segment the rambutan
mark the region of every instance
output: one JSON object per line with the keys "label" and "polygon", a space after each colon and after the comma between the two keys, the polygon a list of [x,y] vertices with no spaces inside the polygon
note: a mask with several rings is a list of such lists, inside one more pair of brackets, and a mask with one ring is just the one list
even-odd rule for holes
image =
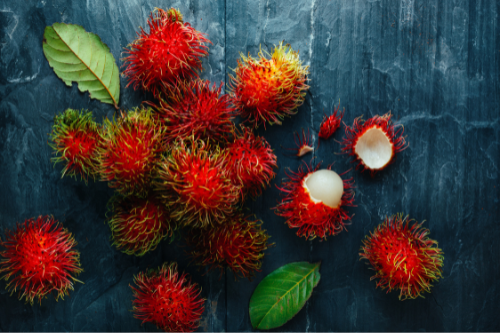
{"label": "rambutan", "polygon": [[329,138],[340,126],[343,117],[345,112],[345,108],[341,113],[336,114],[339,110],[340,106],[340,103],[337,108],[335,108],[333,113],[329,116],[325,116],[320,126],[320,130],[318,134],[319,138],[325,139],[325,140]]}
{"label": "rambutan", "polygon": [[198,265],[209,266],[209,270],[220,269],[221,275],[226,266],[230,268],[236,276],[246,277],[250,278],[261,269],[264,252],[269,246],[268,242],[269,236],[262,228],[262,221],[258,220],[254,220],[240,212],[228,218],[228,221],[214,228],[204,229],[193,229],[187,239],[188,244],[193,250],[188,253]]}
{"label": "rambutan", "polygon": [[216,146],[211,146],[200,139],[187,141],[180,140],[174,144],[171,151],[160,164],[155,187],[167,203],[172,203],[171,217],[184,225],[190,225],[204,227],[218,223],[228,216],[232,215],[241,195],[241,186],[235,185],[231,180],[231,170],[228,164],[228,152]]}
{"label": "rambutan", "polygon": [[192,284],[185,273],[179,275],[176,262],[169,264],[165,263],[156,271],[151,269],[147,272],[141,272],[133,279],[138,288],[131,286],[134,295],[133,306],[134,317],[140,320],[144,323],[149,322],[154,324],[160,329],[166,332],[192,332],[198,328],[204,308],[205,299],[200,297],[201,290],[196,284]]}
{"label": "rambutan", "polygon": [[353,206],[354,196],[354,182],[352,178],[344,180],[330,168],[319,170],[320,163],[313,168],[306,164],[306,171],[300,166],[297,172],[290,171],[282,184],[282,187],[277,187],[282,193],[282,201],[274,209],[276,214],[286,218],[286,222],[290,228],[298,228],[297,235],[310,239],[317,237],[326,239],[328,235],[336,235],[342,231],[351,218],[344,209],[345,206]]}
{"label": "rambutan", "polygon": [[295,156],[300,157],[304,155],[314,151],[314,149],[312,143],[311,144],[312,138],[309,130],[308,128],[307,135],[303,128],[302,130],[302,134],[301,136],[299,132],[294,132],[294,139],[296,147],[290,148],[284,148],[293,152]]}
{"label": "rambutan", "polygon": [[238,184],[242,186],[242,194],[248,193],[254,197],[261,195],[262,189],[266,188],[275,175],[274,168],[277,168],[277,158],[266,139],[253,133],[251,129],[241,126],[241,131],[236,131],[234,136],[226,148],[229,152],[229,164],[232,171],[232,179],[234,184]]}
{"label": "rambutan", "polygon": [[156,169],[159,160],[164,149],[163,138],[163,128],[155,119],[150,109],[136,109],[127,113],[123,113],[117,119],[112,121],[105,119],[104,124],[104,130],[102,135],[103,145],[99,149],[100,172],[102,180],[110,182],[109,186],[116,189],[122,194],[145,193]]}
{"label": "rambutan", "polygon": [[145,199],[134,196],[116,196],[111,199],[109,206],[112,216],[109,222],[112,231],[113,245],[126,254],[140,256],[154,250],[161,241],[172,234],[175,229],[175,224],[171,223],[169,213],[165,205],[152,196]]}
{"label": "rambutan", "polygon": [[230,80],[229,89],[235,106],[245,120],[256,127],[267,122],[272,125],[276,124],[280,125],[285,117],[295,114],[298,107],[304,102],[307,89],[310,87],[306,85],[308,70],[308,66],[302,66],[298,52],[293,51],[288,43],[284,46],[282,42],[274,49],[270,59],[266,59],[266,55],[260,50],[258,60],[250,56],[246,57],[241,53],[242,61],[238,60],[238,64],[235,70],[235,76],[229,75]]}
{"label": "rambutan", "polygon": [[54,291],[56,300],[69,294],[69,290],[73,290],[73,281],[81,282],[74,277],[82,272],[79,260],[79,254],[75,249],[76,242],[72,235],[65,229],[51,216],[41,216],[25,220],[24,225],[17,223],[17,229],[13,232],[7,231],[5,241],[0,241],[1,245],[5,248],[0,254],[4,258],[0,263],[0,273],[6,274],[1,278],[7,281],[12,278],[7,284],[7,289],[13,293],[18,289],[20,299],[24,299],[33,305],[34,299],[38,297],[39,303],[47,295]]}
{"label": "rambutan", "polygon": [[217,141],[223,140],[227,135],[233,131],[234,127],[232,120],[235,115],[235,109],[230,105],[229,96],[221,93],[222,85],[218,88],[215,84],[211,87],[208,81],[197,80],[187,83],[180,84],[169,90],[165,90],[165,95],[166,99],[159,98],[159,106],[152,104],[157,112],[158,119],[169,129],[165,137],[169,144],[179,138],[186,140],[192,136],[196,139],[211,139]]}
{"label": "rambutan", "polygon": [[442,277],[443,258],[443,252],[438,246],[438,242],[427,237],[429,230],[422,227],[422,223],[409,223],[415,221],[407,216],[403,218],[403,214],[398,214],[386,218],[383,223],[377,226],[372,234],[366,237],[361,248],[360,259],[368,259],[376,273],[371,279],[380,279],[376,286],[389,291],[400,289],[399,299],[403,300],[408,298],[413,299],[423,297],[422,292],[430,292],[431,283],[436,282]]}
{"label": "rambutan", "polygon": [[375,116],[365,121],[361,117],[355,118],[352,128],[347,126],[345,132],[346,135],[342,142],[342,151],[346,154],[354,156],[353,162],[357,162],[357,168],[363,166],[363,170],[369,170],[373,176],[378,171],[382,170],[394,160],[395,154],[407,148],[403,133],[404,129],[401,124],[396,131],[396,126],[392,124],[390,112],[382,116]]}
{"label": "rambutan", "polygon": [[89,176],[95,179],[98,174],[97,167],[97,148],[100,142],[99,128],[93,118],[92,112],[88,111],[79,111],[71,109],[67,109],[62,113],[55,116],[52,131],[49,136],[51,141],[50,145],[56,156],[51,159],[53,163],[63,163],[64,167],[62,172],[62,176],[67,175],[76,177],[78,174],[86,183]]}
{"label": "rambutan", "polygon": [[148,20],[149,34],[141,28],[137,39],[131,43],[125,53],[129,55],[123,59],[126,67],[122,74],[129,79],[128,85],[133,85],[135,90],[139,87],[156,95],[160,86],[174,86],[179,82],[198,76],[197,70],[202,70],[201,58],[208,54],[208,48],[204,43],[211,43],[204,34],[191,27],[189,23],[184,23],[182,16],[178,10],[172,9],[166,11],[157,7]]}

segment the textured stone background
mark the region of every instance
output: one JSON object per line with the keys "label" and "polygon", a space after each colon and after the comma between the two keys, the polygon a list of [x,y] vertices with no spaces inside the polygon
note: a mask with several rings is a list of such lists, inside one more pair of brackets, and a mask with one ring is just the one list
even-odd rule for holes
{"label": "textured stone background", "polygon": [[[499,179],[500,157],[500,51],[499,2],[495,0],[261,0],[201,0],[197,1],[109,0],[0,0],[0,232],[14,227],[16,222],[43,214],[54,214],[76,237],[84,271],[79,277],[82,281],[65,301],[45,300],[42,305],[29,306],[4,291],[5,282],[0,282],[0,331],[155,331],[155,327],[132,318],[130,285],[133,275],[148,267],[156,267],[165,261],[176,260],[202,288],[207,301],[201,330],[230,331],[251,330],[247,306],[253,290],[263,277],[282,265],[294,261],[322,261],[322,279],[305,308],[280,330],[291,331],[442,331],[500,331],[500,272]],[[218,273],[206,275],[189,265],[179,244],[164,243],[153,252],[139,259],[118,252],[109,244],[110,231],[105,222],[106,204],[112,193],[103,182],[85,184],[60,176],[60,167],[52,167],[47,139],[54,115],[70,107],[92,109],[99,119],[112,115],[115,110],[80,93],[75,85],[70,89],[54,75],[42,52],[43,28],[56,22],[76,23],[101,36],[121,66],[120,55],[154,7],[178,7],[195,28],[209,34],[212,44],[203,77],[216,82],[226,81],[240,52],[256,55],[259,49],[269,50],[282,39],[291,44],[310,67],[310,93],[297,115],[262,132],[278,154],[279,172],[271,188],[247,206],[262,219],[276,246],[268,251],[262,270],[253,281],[235,280],[230,272],[219,279]],[[315,137],[324,112],[329,113],[339,101],[346,110],[345,123],[350,124],[359,114],[367,117],[392,110],[397,122],[404,125],[410,147],[398,156],[397,162],[374,178],[352,170],[357,186],[355,215],[349,230],[325,242],[300,240],[269,208],[275,205],[279,194],[274,185],[279,183],[287,166],[295,170],[302,161],[283,155],[281,145],[289,147],[294,131],[310,127]],[[396,293],[386,294],[369,281],[371,273],[357,255],[363,237],[388,215],[403,211],[426,225],[445,253],[444,277],[425,298],[400,302]],[[340,145],[332,139],[323,143],[313,156],[326,165],[335,162],[334,169],[341,173],[351,167],[346,157],[338,154]],[[122,79],[121,109],[138,106],[145,96],[126,88]],[[343,133],[339,130],[333,139],[341,140]]]}

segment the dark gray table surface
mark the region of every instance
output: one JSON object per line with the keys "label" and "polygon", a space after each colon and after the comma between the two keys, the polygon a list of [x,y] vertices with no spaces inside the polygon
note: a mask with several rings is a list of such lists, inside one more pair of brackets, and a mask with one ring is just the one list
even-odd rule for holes
{"label": "dark gray table surface", "polygon": [[[248,309],[250,295],[265,275],[292,261],[321,261],[321,280],[304,309],[280,330],[289,331],[500,331],[500,252],[499,170],[500,166],[500,29],[499,22],[500,2],[496,0],[261,0],[192,0],[188,1],[140,0],[0,0],[0,233],[33,216],[52,214],[77,237],[83,271],[73,293],[63,301],[45,300],[42,305],[27,305],[5,291],[5,281],[0,282],[0,331],[155,331],[153,324],[142,325],[131,314],[132,276],[140,271],[175,259],[203,288],[202,294],[207,300],[201,330],[230,331],[251,330]],[[105,222],[106,204],[112,193],[104,182],[84,183],[60,176],[61,169],[50,164],[51,149],[46,145],[54,115],[68,108],[93,110],[98,119],[113,115],[114,109],[79,92],[75,84],[69,89],[52,71],[42,52],[42,38],[45,26],[60,22],[80,24],[88,31],[98,34],[111,50],[120,67],[122,48],[132,41],[139,26],[144,26],[153,7],[178,7],[195,28],[208,34],[211,42],[209,58],[205,59],[203,78],[225,83],[240,53],[256,55],[259,49],[269,50],[282,39],[291,44],[310,67],[310,92],[296,116],[286,119],[283,125],[260,130],[275,150],[280,168],[269,190],[246,206],[262,220],[276,246],[267,251],[261,272],[251,281],[233,278],[231,271],[219,279],[218,272],[205,275],[187,261],[180,243],[164,243],[141,259],[118,252],[110,243],[110,230]],[[339,101],[346,110],[344,121],[348,124],[363,113],[367,117],[392,111],[397,122],[404,125],[410,147],[398,156],[396,163],[374,177],[352,170],[357,185],[353,220],[347,231],[325,241],[304,241],[269,209],[278,201],[278,185],[287,166],[295,170],[302,161],[284,155],[281,145],[289,147],[294,131],[310,127],[315,138],[324,113],[329,113]],[[424,223],[445,253],[443,278],[424,299],[399,301],[396,292],[387,294],[369,280],[372,273],[358,257],[362,238],[387,216],[401,211]],[[323,143],[313,156],[325,165],[335,162],[334,169],[341,173],[351,167],[346,157],[338,154],[340,145],[332,139]],[[145,98],[142,93],[126,87],[122,78],[120,104],[122,110],[138,106]],[[341,141],[342,129],[333,138]]]}

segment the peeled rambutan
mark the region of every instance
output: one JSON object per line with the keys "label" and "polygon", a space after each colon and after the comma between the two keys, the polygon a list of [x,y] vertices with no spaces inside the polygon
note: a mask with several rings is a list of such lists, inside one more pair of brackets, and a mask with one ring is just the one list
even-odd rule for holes
{"label": "peeled rambutan", "polygon": [[223,223],[219,226],[207,230],[203,229],[193,229],[187,239],[188,244],[193,250],[188,253],[198,265],[208,266],[209,270],[220,269],[221,275],[226,266],[230,268],[236,276],[246,277],[251,278],[256,272],[260,271],[264,252],[269,246],[268,242],[269,236],[262,228],[262,221],[256,220],[246,217],[240,212],[229,218],[227,222]]}
{"label": "peeled rambutan", "polygon": [[163,128],[155,119],[150,109],[136,109],[127,113],[123,113],[113,122],[105,118],[104,129],[102,136],[103,144],[99,149],[100,172],[102,180],[110,182],[109,186],[116,189],[120,194],[138,194],[146,192],[154,174],[161,154],[164,149],[163,138]]}
{"label": "peeled rambutan", "polygon": [[142,256],[148,252],[153,251],[162,240],[171,235],[175,228],[175,224],[171,223],[169,213],[167,207],[153,196],[147,197],[146,199],[134,196],[116,196],[110,200],[109,208],[112,216],[109,222],[112,231],[113,245],[123,252],[130,255]]}
{"label": "peeled rambutan", "polygon": [[314,149],[312,143],[311,144],[312,138],[312,137],[308,128],[307,135],[303,128],[302,130],[302,134],[301,136],[299,132],[294,132],[294,139],[296,147],[290,148],[284,148],[293,152],[295,156],[300,157],[304,155],[314,151]]}
{"label": "peeled rambutan", "polygon": [[235,115],[235,109],[230,105],[229,96],[221,93],[222,83],[218,89],[215,84],[211,87],[208,81],[197,80],[187,83],[179,84],[170,90],[166,90],[165,99],[159,98],[159,105],[155,107],[158,118],[168,129],[165,138],[169,144],[179,138],[186,140],[192,136],[196,139],[211,139],[217,141],[223,140],[227,135],[233,131],[234,127],[232,120]]}
{"label": "peeled rambutan", "polygon": [[191,225],[201,227],[217,224],[227,216],[232,215],[241,195],[241,186],[235,185],[231,180],[231,170],[228,164],[227,150],[222,150],[217,146],[211,146],[201,140],[180,141],[174,144],[170,152],[159,165],[158,176],[155,185],[156,190],[160,193],[164,200],[172,205],[170,214],[172,218],[185,225]]}
{"label": "peeled rambutan", "polygon": [[330,116],[325,116],[320,126],[320,129],[318,134],[319,138],[325,139],[325,140],[329,138],[340,126],[343,117],[345,112],[344,108],[343,112],[336,114],[339,110],[340,106],[340,103],[339,105]]}
{"label": "peeled rambutan", "polygon": [[243,195],[247,193],[254,197],[261,195],[262,189],[266,188],[275,175],[274,168],[277,168],[277,158],[270,146],[264,137],[258,136],[253,133],[251,129],[241,126],[241,131],[235,131],[235,135],[227,145],[226,148],[229,152],[229,165],[230,165],[233,183],[241,185]]}
{"label": "peeled rambutan", "polygon": [[165,263],[157,271],[153,270],[146,272],[141,272],[134,278],[134,282],[138,288],[131,286],[134,295],[133,306],[134,317],[142,321],[142,323],[150,322],[156,325],[160,329],[167,332],[192,332],[198,328],[204,308],[204,299],[200,297],[201,290],[196,284],[192,284],[185,273],[179,275],[176,262],[169,264]]}
{"label": "peeled rambutan", "polygon": [[280,125],[285,116],[289,116],[295,114],[298,107],[304,102],[307,89],[310,87],[306,85],[308,70],[308,66],[302,66],[298,52],[292,51],[290,44],[285,45],[281,42],[274,50],[272,55],[266,54],[272,57],[268,60],[263,52],[259,52],[258,59],[241,55],[242,61],[238,60],[238,65],[235,70],[235,76],[229,75],[230,80],[229,89],[235,106],[244,118],[256,127],[267,122],[272,125],[276,124]]}
{"label": "peeled rambutan", "polygon": [[12,279],[7,285],[7,289],[13,293],[19,289],[20,300],[24,298],[33,305],[34,299],[38,297],[39,303],[47,295],[54,291],[56,300],[69,294],[69,290],[73,290],[73,281],[81,282],[74,277],[82,272],[79,260],[79,254],[75,249],[76,242],[72,235],[50,216],[41,216],[36,219],[32,218],[27,220],[23,224],[19,224],[14,232],[7,231],[5,241],[0,241],[1,245],[5,248],[0,254],[4,258],[0,263],[0,273],[5,273],[1,278],[7,280]]}
{"label": "peeled rambutan", "polygon": [[317,237],[326,239],[328,235],[336,235],[342,231],[351,218],[344,209],[345,206],[353,206],[354,196],[354,182],[352,178],[344,180],[330,168],[318,170],[320,165],[313,168],[306,164],[306,171],[300,166],[298,172],[289,171],[281,187],[276,186],[282,193],[282,201],[274,209],[276,214],[286,218],[286,222],[290,228],[298,228],[297,235],[310,239]]}
{"label": "peeled rambutan", "polygon": [[429,230],[422,227],[422,223],[409,223],[415,221],[407,216],[403,218],[403,214],[398,214],[390,217],[386,217],[385,221],[376,227],[373,233],[366,237],[361,248],[360,259],[368,259],[376,273],[371,279],[380,279],[376,286],[389,291],[400,289],[399,299],[403,300],[408,298],[413,299],[423,297],[422,292],[430,292],[431,283],[436,282],[442,277],[443,258],[443,251],[438,247],[438,242],[427,237]]}
{"label": "peeled rambutan", "polygon": [[60,114],[55,116],[54,123],[50,137],[51,143],[48,144],[54,149],[56,156],[51,159],[53,163],[63,163],[64,167],[62,174],[76,177],[78,174],[86,183],[89,176],[94,179],[98,175],[97,166],[97,148],[100,142],[100,138],[98,126],[94,120],[91,111],[80,111],[68,109]]}
{"label": "peeled rambutan", "polygon": [[200,59],[208,54],[208,48],[205,44],[210,42],[205,35],[191,27],[189,23],[184,23],[182,16],[178,10],[172,9],[166,11],[157,7],[148,20],[149,34],[141,28],[137,39],[131,43],[125,53],[129,55],[123,59],[126,67],[122,74],[129,79],[128,85],[133,85],[135,90],[139,87],[156,95],[160,86],[175,86],[178,82],[198,76],[197,70],[202,70],[202,64]]}
{"label": "peeled rambutan", "polygon": [[382,170],[394,160],[395,154],[407,148],[403,133],[404,129],[401,124],[396,131],[396,126],[392,124],[390,112],[382,116],[375,116],[365,121],[361,117],[355,118],[352,128],[347,126],[345,132],[346,135],[342,142],[342,151],[346,154],[354,156],[353,162],[357,162],[357,168],[363,166],[363,170],[369,170],[373,176],[378,171]]}

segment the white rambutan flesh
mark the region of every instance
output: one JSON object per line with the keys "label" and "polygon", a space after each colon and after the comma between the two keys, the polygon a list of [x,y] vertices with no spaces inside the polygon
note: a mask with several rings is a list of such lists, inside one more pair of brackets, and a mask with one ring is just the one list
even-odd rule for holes
{"label": "white rambutan flesh", "polygon": [[343,182],[340,176],[334,171],[326,169],[322,169],[314,172],[305,177],[303,185],[307,190],[312,201],[316,203],[322,202],[324,204],[332,208],[338,208],[341,204],[341,200],[344,190]]}
{"label": "white rambutan flesh", "polygon": [[369,129],[360,136],[355,146],[355,152],[363,162],[365,166],[373,170],[381,169],[387,165],[391,160],[393,156],[393,148],[390,139],[383,130],[377,127],[374,127]]}

